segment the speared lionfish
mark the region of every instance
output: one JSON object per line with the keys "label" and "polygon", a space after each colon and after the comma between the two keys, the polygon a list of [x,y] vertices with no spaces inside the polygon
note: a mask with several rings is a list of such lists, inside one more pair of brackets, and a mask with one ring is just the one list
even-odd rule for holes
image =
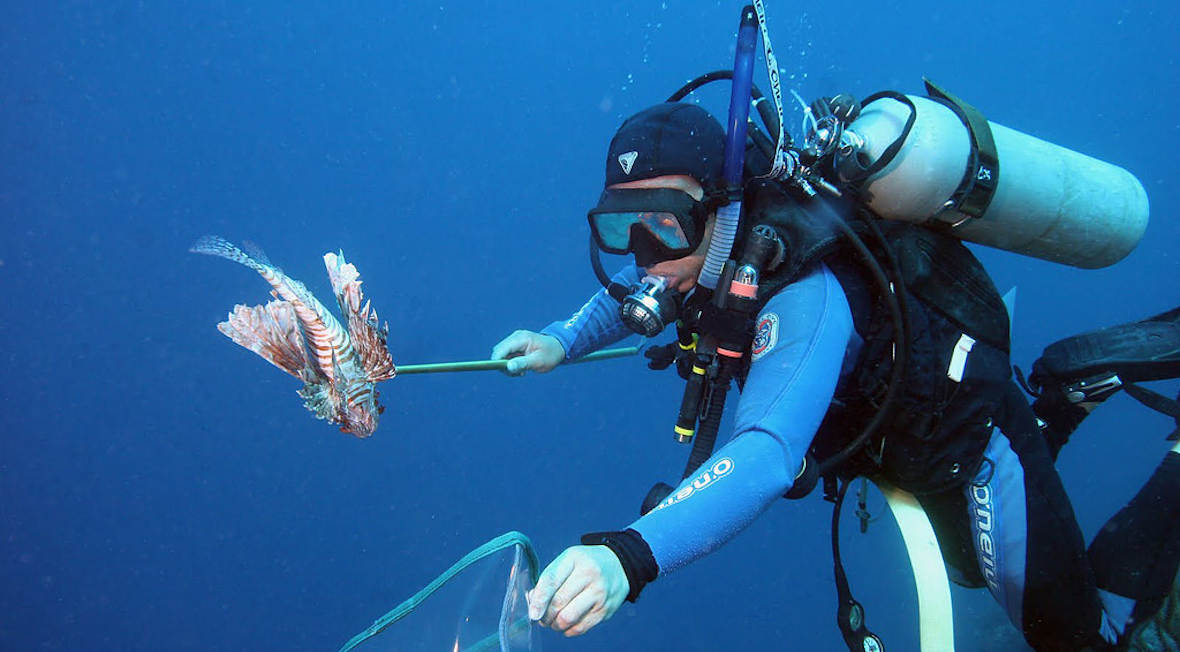
{"label": "speared lionfish", "polygon": [[378,315],[363,298],[358,270],[344,259],[343,254],[326,253],[324,259],[332,287],[347,323],[346,329],[303,284],[287,276],[259,251],[251,251],[252,257],[219,236],[203,236],[189,251],[229,259],[257,271],[272,287],[273,300],[263,306],[236,305],[226,320],[216,327],[224,334],[305,383],[298,392],[307,408],[319,418],[340,425],[340,429],[361,438],[370,436],[377,428],[379,415],[385,409],[377,403],[376,383],[394,377],[396,370],[386,343],[388,324],[378,327]]}

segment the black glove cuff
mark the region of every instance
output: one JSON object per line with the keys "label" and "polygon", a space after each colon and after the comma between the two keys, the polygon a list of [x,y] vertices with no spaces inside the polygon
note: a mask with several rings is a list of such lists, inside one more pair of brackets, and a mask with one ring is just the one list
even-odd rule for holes
{"label": "black glove cuff", "polygon": [[631,528],[620,532],[605,532],[589,533],[581,536],[582,545],[603,545],[609,548],[619,560],[629,583],[630,590],[626,598],[630,602],[635,602],[644,586],[657,578],[659,571],[658,565],[650,548],[639,533]]}

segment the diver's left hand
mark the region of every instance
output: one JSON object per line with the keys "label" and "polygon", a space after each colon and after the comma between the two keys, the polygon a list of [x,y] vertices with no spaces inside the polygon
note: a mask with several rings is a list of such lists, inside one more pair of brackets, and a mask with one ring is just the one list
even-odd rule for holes
{"label": "diver's left hand", "polygon": [[570,637],[582,634],[614,614],[630,591],[629,582],[617,557],[608,547],[599,545],[569,547],[544,569],[536,585],[527,595],[530,619]]}

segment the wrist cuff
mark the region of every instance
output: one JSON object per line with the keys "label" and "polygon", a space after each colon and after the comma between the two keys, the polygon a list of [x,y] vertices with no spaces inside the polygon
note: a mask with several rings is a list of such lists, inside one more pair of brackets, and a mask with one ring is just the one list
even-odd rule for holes
{"label": "wrist cuff", "polygon": [[659,567],[650,548],[639,533],[632,528],[619,532],[603,532],[584,534],[581,539],[582,545],[603,545],[609,548],[618,558],[628,580],[630,589],[626,599],[630,602],[635,602],[644,586],[656,579],[659,573]]}

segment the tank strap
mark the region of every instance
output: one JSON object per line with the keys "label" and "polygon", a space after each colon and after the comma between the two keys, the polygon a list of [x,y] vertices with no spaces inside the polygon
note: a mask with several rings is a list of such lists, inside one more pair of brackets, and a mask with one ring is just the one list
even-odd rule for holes
{"label": "tank strap", "polygon": [[976,108],[924,78],[925,87],[931,98],[942,103],[952,110],[968,130],[971,143],[970,156],[967,169],[959,186],[946,205],[971,218],[979,218],[985,213],[993,198],[998,184],[1000,170],[997,150],[989,122]]}

